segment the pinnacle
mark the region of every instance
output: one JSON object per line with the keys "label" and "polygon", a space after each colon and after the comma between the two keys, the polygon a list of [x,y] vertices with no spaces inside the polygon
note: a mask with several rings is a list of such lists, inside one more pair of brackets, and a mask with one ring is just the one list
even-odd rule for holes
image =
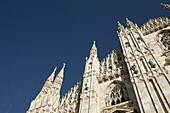
{"label": "pinnacle", "polygon": [[126,20],[127,23],[132,23],[127,17]]}
{"label": "pinnacle", "polygon": [[127,28],[134,27],[133,21],[132,23],[128,18],[127,19],[126,17],[126,22]]}
{"label": "pinnacle", "polygon": [[127,19],[126,17],[126,21],[129,21],[128,17]]}
{"label": "pinnacle", "polygon": [[118,33],[121,31],[125,30],[124,29],[123,24],[122,26],[118,20]]}
{"label": "pinnacle", "polygon": [[118,20],[118,26],[121,26],[120,22]]}
{"label": "pinnacle", "polygon": [[97,56],[97,49],[95,43],[97,42],[93,41],[93,43],[92,47],[90,51],[90,56],[92,57]]}
{"label": "pinnacle", "polygon": [[50,79],[52,79],[52,82],[55,75],[55,73],[57,69],[57,67],[55,67],[52,73],[49,78]]}
{"label": "pinnacle", "polygon": [[93,49],[97,49],[95,43],[97,42],[93,41],[93,45],[91,51]]}
{"label": "pinnacle", "polygon": [[63,67],[67,66],[66,65],[66,63],[63,63]]}
{"label": "pinnacle", "polygon": [[55,67],[53,72],[54,74],[57,69],[57,67]]}
{"label": "pinnacle", "polygon": [[66,64],[64,63],[63,62],[63,67],[62,68],[58,74],[57,76],[63,78],[64,70]]}

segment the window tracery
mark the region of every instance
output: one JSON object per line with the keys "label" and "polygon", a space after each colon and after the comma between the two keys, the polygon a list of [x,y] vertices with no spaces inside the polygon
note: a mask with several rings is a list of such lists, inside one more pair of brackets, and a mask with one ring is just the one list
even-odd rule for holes
{"label": "window tracery", "polygon": [[112,84],[110,87],[109,91],[106,93],[106,98],[105,96],[106,103],[107,108],[108,106],[112,106],[126,101],[128,100],[128,96],[125,85],[123,84]]}

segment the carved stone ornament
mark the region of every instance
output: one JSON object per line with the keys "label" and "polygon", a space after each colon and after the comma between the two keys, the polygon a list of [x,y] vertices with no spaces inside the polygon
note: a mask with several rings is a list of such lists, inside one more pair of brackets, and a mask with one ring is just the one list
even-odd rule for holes
{"label": "carved stone ornament", "polygon": [[161,43],[165,51],[170,50],[170,32],[168,33],[164,33],[160,35],[158,36],[160,36],[160,40],[159,40]]}
{"label": "carved stone ornament", "polygon": [[126,101],[129,99],[128,96],[125,85],[122,83],[114,83],[112,84],[111,84],[106,93],[105,98],[106,107],[113,106]]}
{"label": "carved stone ornament", "polygon": [[170,22],[170,20],[169,22],[170,18],[168,17],[163,17],[165,18],[161,18],[149,19],[141,28],[141,33],[142,31],[143,35],[146,35],[159,30],[163,28],[165,28],[169,26]]}
{"label": "carved stone ornament", "polygon": [[164,29],[166,30],[161,30],[163,31],[159,32],[156,39],[157,43],[162,50],[162,53],[165,57],[166,55],[165,61],[165,65],[169,65],[170,63],[170,29]]}

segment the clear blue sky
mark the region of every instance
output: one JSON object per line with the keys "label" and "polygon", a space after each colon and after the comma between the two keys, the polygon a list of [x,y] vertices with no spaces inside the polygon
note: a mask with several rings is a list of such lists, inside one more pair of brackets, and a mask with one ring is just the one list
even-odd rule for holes
{"label": "clear blue sky", "polygon": [[1,0],[0,3],[0,78],[0,113],[23,113],[27,111],[31,102],[39,92],[48,76],[49,76],[56,65],[58,68],[58,73],[61,68],[64,61],[66,64],[64,79],[61,95],[65,93],[77,82],[81,80],[84,71],[85,57],[89,55],[90,49],[94,40],[96,41],[100,61],[110,52],[120,44],[117,35],[117,21],[120,21],[125,27],[125,18],[127,17],[132,21],[140,26],[146,22],[150,18],[164,17],[169,15],[168,14],[159,3],[168,3],[168,0]]}

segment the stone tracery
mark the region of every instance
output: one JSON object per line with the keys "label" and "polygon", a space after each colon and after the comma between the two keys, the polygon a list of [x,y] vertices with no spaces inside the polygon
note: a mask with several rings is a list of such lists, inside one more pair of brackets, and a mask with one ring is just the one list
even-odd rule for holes
{"label": "stone tracery", "polygon": [[115,84],[111,84],[109,88],[107,93],[106,94],[105,98],[106,104],[107,107],[111,106],[124,102],[128,100],[128,96],[125,85],[121,83],[122,84],[117,83]]}

